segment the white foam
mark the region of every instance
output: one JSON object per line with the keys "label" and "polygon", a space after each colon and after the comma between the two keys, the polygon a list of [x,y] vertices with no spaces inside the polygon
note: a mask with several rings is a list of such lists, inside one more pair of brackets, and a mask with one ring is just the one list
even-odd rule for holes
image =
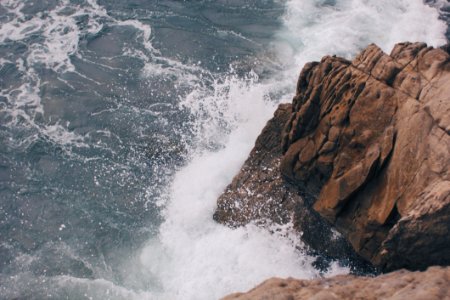
{"label": "white foam", "polygon": [[[414,42],[418,41],[427,43],[432,46],[439,46],[445,44],[446,24],[439,17],[439,13],[437,9],[424,4],[422,0],[406,0],[394,1],[384,0],[378,1],[356,0],[333,1],[317,0],[289,0],[286,4],[287,10],[284,20],[284,30],[280,31],[278,39],[283,41],[293,49],[296,66],[303,66],[307,61],[320,60],[321,56],[334,54],[348,58],[352,58],[355,54],[371,43],[375,43],[388,53],[396,43],[406,41]],[[335,1],[335,5],[326,5]],[[290,60],[291,56],[284,59]]]}
{"label": "white foam", "polygon": [[[197,120],[195,131],[198,137],[198,148],[190,163],[176,174],[170,189],[170,200],[166,205],[164,214],[165,220],[161,227],[159,236],[150,242],[141,254],[141,261],[147,273],[147,278],[156,278],[160,286],[161,292],[153,296],[159,299],[216,299],[223,295],[234,291],[245,290],[265,279],[274,276],[295,276],[301,278],[311,278],[319,275],[312,265],[313,259],[298,250],[303,245],[288,227],[282,230],[283,234],[272,234],[267,230],[251,225],[234,230],[216,223],[212,219],[217,197],[238,171],[253,145],[257,134],[274,111],[274,102],[269,100],[268,96],[275,87],[271,84],[260,83],[254,74],[245,80],[231,76],[220,82],[216,82],[214,90],[209,95],[206,91],[196,90],[180,104],[191,109]],[[205,150],[210,144],[225,144],[225,147],[218,151]],[[231,134],[224,136],[224,125],[228,123]],[[336,272],[348,272],[346,268],[337,268]]]}
{"label": "white foam", "polygon": [[7,103],[2,109],[9,117],[3,126],[24,126],[36,130],[38,134],[34,135],[30,135],[23,139],[19,140],[14,139],[8,142],[9,146],[13,148],[20,147],[26,147],[31,144],[37,139],[39,135],[43,136],[53,142],[63,146],[74,145],[80,147],[87,147],[87,144],[83,142],[83,137],[67,129],[68,126],[64,126],[59,123],[49,124],[39,124],[34,120],[44,114],[44,109],[41,103],[40,92],[41,81],[37,73],[33,68],[29,69],[26,68],[22,59],[18,59],[16,62],[17,69],[25,73],[28,80],[16,87],[0,91],[0,96],[7,98]]}
{"label": "white foam", "polygon": [[[43,84],[40,79],[37,70],[43,67],[50,69],[59,74],[73,72],[86,79],[95,83],[100,84],[77,71],[70,58],[78,54],[78,48],[80,37],[84,35],[98,33],[106,23],[119,26],[137,26],[145,32],[143,42],[147,48],[151,48],[149,37],[151,32],[149,26],[145,26],[133,20],[129,21],[118,21],[108,16],[107,11],[93,0],[88,0],[86,5],[80,6],[71,4],[69,0],[63,0],[54,8],[44,13],[40,12],[30,18],[25,16],[22,12],[24,5],[20,0],[9,0],[1,3],[9,15],[8,21],[0,25],[0,45],[13,41],[21,41],[29,47],[23,58],[19,58],[16,62],[17,69],[22,73],[21,82],[0,91],[0,95],[8,100],[4,111],[9,115],[9,126],[23,126],[36,129],[37,134],[11,145],[13,147],[29,144],[36,140],[39,136],[43,136],[55,143],[66,146],[89,147],[84,141],[84,137],[68,129],[68,125],[62,125],[60,121],[50,124],[43,124],[35,119],[45,114],[44,107],[41,102],[40,92]],[[86,26],[80,26],[77,21],[78,17],[88,17]],[[0,65],[8,61],[1,59]],[[72,12],[68,13],[68,8],[73,8]],[[39,35],[39,40],[34,36]],[[59,80],[66,82],[63,78]]]}
{"label": "white foam", "polygon": [[131,26],[135,28],[141,32],[142,34],[142,41],[146,49],[150,51],[150,52],[154,52],[155,50],[152,45],[150,41],[151,33],[151,27],[137,20],[126,20],[124,21],[118,21],[117,20],[116,25],[121,26]]}
{"label": "white foam", "polygon": [[[283,29],[277,35],[274,46],[278,60],[285,66],[264,84],[254,76],[242,81],[235,78],[215,81],[215,90],[208,95],[199,87],[181,102],[197,116],[193,131],[196,132],[198,146],[188,165],[177,173],[171,185],[169,198],[158,237],[150,241],[141,254],[141,260],[148,279],[157,280],[160,291],[158,295],[160,299],[216,299],[230,292],[247,290],[262,280],[272,276],[310,278],[317,276],[319,272],[311,266],[312,259],[297,249],[303,245],[291,234],[277,235],[252,225],[233,230],[215,223],[212,218],[217,198],[236,173],[247,156],[261,128],[270,117],[275,104],[293,95],[284,93],[286,87],[293,92],[298,73],[305,62],[320,59],[323,55],[336,54],[350,58],[373,41],[387,51],[397,42],[408,40],[420,40],[436,46],[444,43],[445,25],[440,21],[436,10],[425,5],[420,1],[366,1],[362,0],[340,1],[335,6],[325,5],[327,1],[289,0],[286,4]],[[334,264],[329,275],[349,271]],[[208,150],[210,143],[224,147],[219,150]],[[279,98],[267,101],[271,94],[279,94]]]}
{"label": "white foam", "polygon": [[[40,12],[36,14],[33,18],[26,18],[21,11],[24,5],[18,1],[10,1],[4,5],[9,13],[16,16],[8,22],[0,25],[0,43],[4,43],[8,41],[26,41],[29,45],[29,49],[26,61],[30,67],[36,64],[42,64],[46,67],[57,72],[74,71],[74,67],[71,62],[70,57],[76,53],[78,49],[79,38],[83,31],[94,34],[101,30],[102,25],[97,21],[99,17],[103,17],[107,16],[105,11],[93,2],[91,0],[93,6],[76,7],[72,14],[63,13],[70,5],[69,1],[63,1],[54,9],[44,14]],[[89,16],[88,25],[86,29],[80,29],[75,18],[85,15]],[[44,38],[43,42],[36,39],[30,43],[29,39],[38,34]]]}
{"label": "white foam", "polygon": [[[274,39],[275,55],[283,66],[281,71],[262,83],[254,73],[243,79],[233,76],[218,78],[194,65],[186,65],[164,56],[151,46],[151,27],[138,21],[117,21],[108,16],[106,11],[93,0],[72,15],[58,14],[58,8],[42,20],[37,16],[26,21],[20,11],[20,1],[7,0],[8,11],[18,16],[0,28],[0,44],[9,40],[25,40],[32,34],[39,32],[44,34],[45,42],[31,48],[30,57],[19,65],[28,75],[27,84],[1,93],[8,99],[12,114],[24,119],[59,143],[80,142],[79,137],[70,133],[64,125],[41,126],[35,124],[34,116],[44,113],[39,96],[40,81],[33,72],[32,64],[42,64],[59,72],[71,72],[75,70],[69,58],[77,52],[80,30],[74,22],[74,17],[84,13],[90,15],[87,33],[94,34],[100,31],[103,23],[99,19],[106,18],[111,26],[131,26],[140,30],[144,51],[130,50],[129,55],[137,55],[147,63],[142,75],[149,76],[155,73],[188,78],[186,82],[195,84],[192,92],[181,103],[182,108],[189,109],[196,120],[190,125],[196,136],[189,164],[178,172],[169,188],[168,202],[158,204],[165,205],[164,221],[157,236],[140,252],[140,265],[129,265],[130,281],[142,281],[148,290],[123,288],[103,279],[92,280],[67,277],[58,278],[62,288],[84,289],[87,285],[94,298],[101,298],[103,288],[115,290],[118,297],[140,299],[216,299],[230,292],[247,290],[268,277],[273,276],[307,278],[315,277],[320,273],[311,266],[312,259],[300,251],[302,244],[287,226],[276,235],[252,225],[233,230],[215,223],[212,219],[217,197],[237,172],[248,155],[260,130],[271,116],[276,104],[291,98],[299,71],[305,62],[320,59],[323,55],[336,54],[350,58],[369,43],[375,42],[388,52],[396,41],[420,40],[436,46],[444,42],[445,24],[438,19],[436,10],[424,5],[420,0],[381,1],[345,0],[326,6],[327,1],[299,0],[287,0],[283,27]],[[349,270],[334,266],[329,275]],[[202,80],[213,83],[213,90],[203,86]],[[270,95],[279,95],[273,100]]]}

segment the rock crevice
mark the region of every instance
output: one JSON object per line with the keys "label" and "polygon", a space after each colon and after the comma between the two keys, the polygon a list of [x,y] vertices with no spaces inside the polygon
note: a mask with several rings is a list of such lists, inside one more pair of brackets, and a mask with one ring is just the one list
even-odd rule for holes
{"label": "rock crevice", "polygon": [[[385,54],[375,45],[371,45],[351,62],[335,57],[324,57],[320,63],[313,63],[304,68],[300,77],[291,117],[283,133],[282,142],[284,154],[281,163],[281,172],[287,180],[304,189],[315,198],[313,208],[340,231],[350,242],[355,250],[366,259],[386,270],[404,267],[421,269],[429,265],[450,263],[449,238],[442,237],[450,231],[450,213],[444,204],[441,218],[431,217],[439,212],[428,208],[434,202],[450,204],[448,178],[450,174],[450,138],[448,129],[450,124],[450,60],[447,52],[429,47],[422,43],[403,43],[395,46],[390,56]],[[439,220],[434,230],[420,220],[420,216]],[[447,247],[440,249],[432,242],[433,238],[440,238]],[[424,248],[439,254],[439,261],[423,252]],[[405,244],[392,242],[402,240]]]}
{"label": "rock crevice", "polygon": [[[389,56],[375,45],[371,44],[352,61],[333,56],[326,56],[321,61],[306,64],[301,72],[292,105],[282,105],[263,131],[243,168],[218,201],[215,220],[235,227],[253,221],[268,220],[283,224],[293,219],[298,230],[304,233],[304,241],[315,250],[329,253],[333,257],[347,256],[349,252],[346,242],[363,258],[385,271],[402,268],[423,269],[431,265],[450,265],[450,56],[446,51],[429,47],[423,43],[402,43],[396,45]],[[332,226],[344,236],[334,243],[331,238]]]}

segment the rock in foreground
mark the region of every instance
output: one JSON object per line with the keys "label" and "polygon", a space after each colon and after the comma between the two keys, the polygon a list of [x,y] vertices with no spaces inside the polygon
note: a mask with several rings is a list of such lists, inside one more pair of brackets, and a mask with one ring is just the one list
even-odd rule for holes
{"label": "rock in foreground", "polygon": [[424,272],[411,272],[403,270],[376,277],[359,277],[351,275],[341,275],[330,278],[310,280],[283,279],[275,278],[267,280],[258,286],[246,293],[238,293],[227,296],[223,300],[329,300],[352,300],[356,299],[375,300],[380,299],[401,300],[405,299],[412,300],[443,300],[450,299],[450,268],[432,267]]}

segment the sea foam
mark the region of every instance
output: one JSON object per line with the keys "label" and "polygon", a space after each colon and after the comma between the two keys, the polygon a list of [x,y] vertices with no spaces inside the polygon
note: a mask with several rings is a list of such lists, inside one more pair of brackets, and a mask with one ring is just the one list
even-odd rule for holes
{"label": "sea foam", "polygon": [[[203,118],[198,118],[198,143],[205,146],[205,140],[212,139],[221,145],[220,150],[210,150],[200,147],[193,151],[190,162],[176,174],[169,190],[169,200],[165,207],[164,221],[156,238],[151,240],[141,254],[141,261],[149,277],[158,279],[159,292],[153,296],[163,299],[215,299],[231,292],[246,290],[270,276],[312,278],[321,275],[312,265],[313,259],[301,251],[302,244],[288,228],[284,228],[284,234],[272,234],[267,230],[250,225],[236,229],[231,229],[215,223],[212,217],[217,198],[242,165],[263,125],[270,117],[277,103],[287,101],[293,95],[296,77],[304,63],[311,60],[319,60],[322,56],[336,54],[350,59],[371,42],[377,43],[384,51],[389,51],[397,41],[423,41],[435,47],[444,44],[446,26],[439,18],[438,11],[418,0],[410,1],[316,1],[292,0],[286,2],[286,11],[283,17],[284,26],[277,34],[273,43],[275,55],[281,66],[280,71],[267,80],[223,80],[208,94],[195,90],[182,103],[191,109],[193,114],[202,113]],[[345,268],[334,265],[326,276],[349,271]],[[228,135],[221,129],[225,124],[230,130]]]}
{"label": "sea foam", "polygon": [[[26,42],[34,33],[42,34],[43,39],[32,44],[23,59],[11,62],[0,58],[0,65],[13,64],[25,74],[26,81],[2,92],[1,96],[7,99],[4,109],[10,114],[13,123],[20,120],[58,144],[84,145],[84,137],[71,132],[65,124],[42,124],[37,121],[39,115],[46,114],[40,98],[40,81],[33,66],[43,65],[59,74],[70,72],[77,73],[70,59],[78,54],[80,35],[94,35],[102,30],[103,26],[130,26],[140,31],[139,38],[144,50],[129,49],[125,55],[136,56],[145,62],[142,77],[165,75],[179,77],[178,85],[191,85],[188,93],[180,100],[179,109],[188,111],[192,118],[186,123],[193,135],[184,138],[190,140],[188,163],[176,173],[159,204],[164,207],[163,222],[158,233],[136,254],[123,254],[132,257],[123,267],[124,281],[119,283],[110,275],[95,279],[83,279],[64,275],[51,277],[34,277],[28,271],[8,278],[4,286],[15,286],[22,290],[32,290],[34,294],[50,297],[45,285],[50,284],[53,298],[132,299],[216,299],[228,293],[247,290],[270,276],[307,278],[349,272],[335,263],[325,275],[313,267],[314,258],[302,252],[302,242],[289,225],[261,228],[251,224],[234,230],[213,221],[212,217],[217,198],[236,173],[248,155],[260,130],[271,116],[278,103],[291,101],[298,75],[304,63],[334,54],[350,58],[373,41],[388,52],[397,41],[423,41],[434,46],[444,44],[446,25],[440,20],[438,11],[419,0],[381,1],[353,0],[284,0],[285,10],[282,27],[276,34],[269,52],[270,60],[276,62],[278,70],[262,80],[252,71],[246,76],[239,76],[230,68],[229,72],[213,74],[194,64],[184,64],[159,52],[151,43],[153,32],[151,27],[138,21],[119,21],[109,16],[105,9],[92,0],[87,1],[85,7],[76,7],[72,14],[60,11],[70,3],[65,1],[46,16],[25,19],[22,14],[20,1],[4,1],[11,17],[0,29],[0,43],[6,43],[10,40]],[[78,16],[85,16],[89,20],[86,28],[81,29],[76,21]],[[267,51],[261,53],[260,61],[266,61]]]}

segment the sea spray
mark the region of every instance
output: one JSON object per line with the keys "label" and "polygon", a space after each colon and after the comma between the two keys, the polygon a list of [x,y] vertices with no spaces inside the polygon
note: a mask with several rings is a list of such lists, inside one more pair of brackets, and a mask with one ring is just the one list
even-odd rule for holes
{"label": "sea spray", "polygon": [[[282,66],[281,71],[262,81],[226,81],[228,93],[223,93],[224,87],[216,85],[210,95],[199,94],[195,91],[185,99],[195,116],[201,107],[203,118],[197,118],[199,144],[211,138],[222,145],[220,150],[196,149],[188,165],[177,173],[171,185],[169,201],[164,212],[164,222],[160,228],[160,233],[141,254],[142,261],[152,275],[160,280],[161,298],[213,299],[230,292],[248,289],[264,279],[273,276],[311,278],[321,275],[312,265],[314,259],[301,251],[302,243],[292,231],[286,236],[273,235],[267,230],[250,225],[236,229],[231,229],[214,223],[211,218],[217,198],[241,166],[262,127],[269,118],[277,103],[289,100],[300,68],[306,62],[319,59],[323,56],[337,54],[350,59],[360,50],[372,42],[379,44],[385,51],[389,51],[396,42],[410,39],[424,41],[436,47],[444,43],[446,26],[438,18],[438,12],[419,1],[406,1],[394,3],[388,1],[373,3],[366,1],[287,1],[284,19],[284,28],[277,33],[273,45],[276,58]],[[328,275],[347,272],[347,269],[334,264]],[[228,135],[223,134],[223,125],[232,129]],[[216,122],[216,115],[220,115],[220,122]],[[269,96],[278,95],[275,99]]]}
{"label": "sea spray", "polygon": [[[209,104],[216,109],[221,108],[220,101],[226,101],[227,110],[216,111],[240,124],[227,137],[226,146],[219,150],[211,151],[199,149],[187,166],[177,173],[171,185],[170,200],[164,212],[165,222],[161,225],[160,234],[141,255],[143,261],[154,277],[159,278],[162,291],[161,299],[167,298],[206,299],[217,298],[227,292],[237,289],[244,289],[267,277],[276,275],[283,276],[311,277],[319,274],[311,265],[313,259],[303,254],[298,248],[300,242],[283,236],[273,235],[268,231],[252,225],[234,230],[215,223],[212,219],[216,198],[229,182],[242,164],[242,153],[248,153],[252,147],[254,138],[274,110],[273,102],[263,100],[268,87],[251,80],[247,81],[227,81],[228,86],[227,93],[218,93],[212,93],[213,97],[204,97],[202,107]],[[217,140],[217,132],[200,130],[205,141],[212,137],[205,134],[209,133]],[[158,252],[152,251],[159,242]],[[264,101],[253,101],[260,98]],[[206,288],[213,285],[214,289]]]}
{"label": "sea spray", "polygon": [[[289,227],[264,229],[251,225],[233,230],[211,221],[218,196],[241,166],[261,129],[279,103],[291,101],[299,72],[305,62],[334,54],[350,58],[373,41],[389,52],[394,42],[415,39],[436,46],[444,42],[445,24],[438,19],[438,10],[417,1],[277,1],[209,2],[139,1],[52,1],[48,2],[7,0],[0,3],[0,139],[0,191],[1,195],[0,298],[99,299],[213,299],[237,290],[246,290],[269,276],[312,278],[321,273],[312,267],[313,258],[302,253],[302,243]],[[348,271],[335,263],[329,275]],[[439,8],[443,1],[432,1]]]}

